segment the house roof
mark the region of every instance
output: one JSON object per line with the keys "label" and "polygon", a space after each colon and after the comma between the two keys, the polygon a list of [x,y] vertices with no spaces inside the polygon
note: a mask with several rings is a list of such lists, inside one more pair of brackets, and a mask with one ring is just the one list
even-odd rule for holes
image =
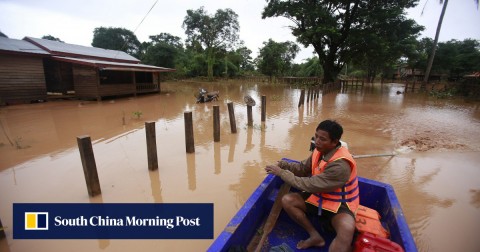
{"label": "house roof", "polygon": [[52,56],[52,59],[60,61],[68,62],[77,64],[82,65],[91,66],[102,70],[121,71],[136,71],[159,72],[171,72],[176,71],[175,69],[159,67],[155,66],[141,64],[133,63],[116,62],[99,60],[87,59],[74,58],[70,57]]}
{"label": "house roof", "polygon": [[89,58],[93,59],[115,61],[120,62],[137,63],[141,61],[132,56],[122,51],[104,49],[102,48],[90,47],[49,40],[45,39],[41,39],[30,37],[25,37],[23,40],[27,41],[43,49],[48,52],[53,56],[74,57]]}
{"label": "house roof", "polygon": [[0,51],[8,52],[12,53],[29,54],[45,55],[49,55],[49,53],[38,47],[26,41],[2,37],[0,37]]}

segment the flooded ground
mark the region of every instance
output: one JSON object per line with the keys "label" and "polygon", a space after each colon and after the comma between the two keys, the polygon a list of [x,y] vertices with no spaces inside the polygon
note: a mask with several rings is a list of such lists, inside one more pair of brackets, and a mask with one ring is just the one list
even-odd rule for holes
{"label": "flooded ground", "polygon": [[[460,100],[439,100],[419,94],[396,94],[404,88],[396,84],[367,86],[363,89],[327,94],[298,108],[300,90],[290,87],[250,83],[210,83],[172,82],[162,84],[163,93],[129,98],[119,98],[102,101],[61,101],[4,107],[0,108],[0,218],[6,228],[7,238],[0,240],[0,251],[22,252],[31,251],[205,251],[214,240],[12,240],[12,203],[31,202],[63,202],[148,203],[152,202],[181,203],[201,202],[214,203],[214,237],[218,236],[228,222],[266,175],[263,167],[284,157],[302,159],[308,156],[309,141],[318,123],[324,119],[335,119],[343,125],[345,132],[342,140],[347,141],[353,154],[399,153],[393,158],[367,158],[358,160],[360,176],[393,184],[418,247],[420,251],[480,251],[480,241],[476,238],[480,230],[480,111],[478,103],[465,103]],[[101,196],[89,199],[80,158],[76,143],[76,136],[91,135],[102,192]],[[145,121],[156,121],[156,127],[159,167],[158,171],[148,171],[144,125]],[[195,154],[185,154],[184,115],[185,111],[192,111],[194,124]],[[193,95],[200,87],[220,91],[220,101],[197,105]],[[221,129],[221,142],[213,142],[213,105],[220,105]],[[246,107],[242,98],[248,94],[258,102],[253,111],[254,127],[247,127]],[[234,103],[237,133],[231,135],[227,106],[228,101]],[[266,123],[261,123],[261,94],[267,96]]]}

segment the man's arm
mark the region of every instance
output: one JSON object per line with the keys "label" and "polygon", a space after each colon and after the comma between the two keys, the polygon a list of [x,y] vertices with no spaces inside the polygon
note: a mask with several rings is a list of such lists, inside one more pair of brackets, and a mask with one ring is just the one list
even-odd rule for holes
{"label": "man's arm", "polygon": [[296,188],[300,190],[312,193],[317,192],[327,192],[332,191],[345,185],[349,178],[350,177],[351,169],[347,161],[342,159],[329,163],[322,174],[309,177],[301,177],[297,176],[289,170],[284,170],[280,172],[279,176],[286,182]]}
{"label": "man's arm", "polygon": [[311,176],[312,172],[311,171],[311,164],[312,156],[310,155],[311,156],[304,160],[299,163],[294,162],[290,162],[282,160],[278,162],[278,166],[283,169],[286,170],[291,171],[295,176],[302,177],[307,177]]}

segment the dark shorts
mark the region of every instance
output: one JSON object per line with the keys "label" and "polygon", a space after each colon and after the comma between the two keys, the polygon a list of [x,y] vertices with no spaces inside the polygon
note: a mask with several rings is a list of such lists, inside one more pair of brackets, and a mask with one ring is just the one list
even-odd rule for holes
{"label": "dark shorts", "polygon": [[[321,216],[318,216],[318,207],[308,202],[305,202],[306,206],[306,213],[308,216],[315,217],[319,217],[323,225],[327,225],[324,227],[329,231],[335,232],[331,222],[334,216],[340,213],[346,213],[350,215],[355,219],[355,217],[354,213],[350,210],[346,204],[347,203],[342,203],[337,212],[338,213],[334,213],[330,211],[326,210],[323,209],[322,212]],[[311,194],[306,192],[299,193],[305,201]]]}

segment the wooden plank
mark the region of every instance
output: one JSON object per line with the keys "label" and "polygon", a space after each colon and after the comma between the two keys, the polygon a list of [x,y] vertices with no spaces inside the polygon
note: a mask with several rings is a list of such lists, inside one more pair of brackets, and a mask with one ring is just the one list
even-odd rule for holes
{"label": "wooden plank", "polygon": [[81,158],[83,168],[86,182],[87,186],[88,194],[92,197],[101,194],[101,190],[95,160],[92,146],[91,141],[89,136],[77,136],[77,142]]}
{"label": "wooden plank", "polygon": [[219,142],[220,140],[220,118],[219,107],[218,105],[214,105],[213,108],[213,126],[214,138],[214,142]]}
{"label": "wooden plank", "polygon": [[280,214],[282,209],[282,206],[281,201],[284,195],[285,195],[289,192],[291,187],[289,184],[285,183],[284,182],[278,191],[277,196],[272,207],[263,229],[263,233],[261,238],[255,250],[256,252],[260,252],[263,246],[269,235],[273,229]]}
{"label": "wooden plank", "polygon": [[157,147],[156,142],[156,137],[155,124],[154,120],[149,122],[145,122],[146,139],[147,145],[148,170],[154,170],[158,169]]}
{"label": "wooden plank", "polygon": [[234,109],[233,104],[233,102],[230,102],[227,104],[228,108],[229,116],[231,129],[231,133],[237,133],[235,117]]}
{"label": "wooden plank", "polygon": [[190,111],[186,111],[188,112],[184,112],[185,128],[185,132],[186,152],[188,153],[194,153],[195,151],[194,142],[193,125],[192,112]]}

